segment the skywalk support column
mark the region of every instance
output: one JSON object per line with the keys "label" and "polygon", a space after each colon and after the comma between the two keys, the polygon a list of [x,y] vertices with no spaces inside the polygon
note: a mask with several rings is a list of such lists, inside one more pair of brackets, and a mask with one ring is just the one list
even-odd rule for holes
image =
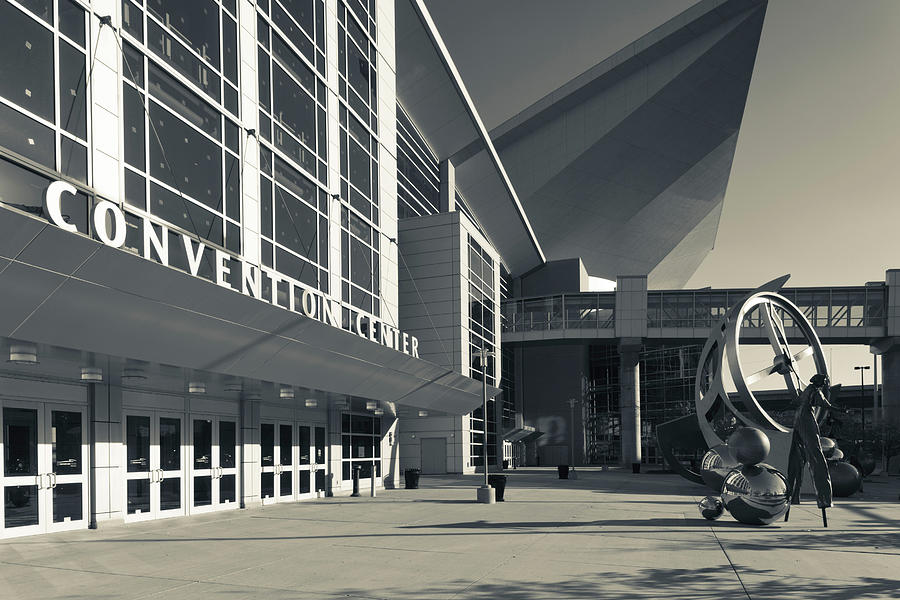
{"label": "skywalk support column", "polygon": [[619,341],[620,369],[619,374],[621,455],[623,464],[627,465],[641,462],[641,437],[639,361],[642,340],[647,334],[647,276],[619,276],[617,280],[615,318],[615,332]]}
{"label": "skywalk support column", "polygon": [[870,351],[874,354],[881,355],[882,361],[881,375],[882,379],[882,409],[885,425],[900,425],[900,269],[891,269],[886,272],[885,280],[887,288],[887,295],[885,308],[887,337],[873,341],[870,346]]}
{"label": "skywalk support column", "polygon": [[627,465],[641,462],[641,428],[640,405],[640,370],[639,365],[640,345],[620,345],[619,349],[620,359],[619,377],[620,405],[620,426],[622,450],[622,463]]}

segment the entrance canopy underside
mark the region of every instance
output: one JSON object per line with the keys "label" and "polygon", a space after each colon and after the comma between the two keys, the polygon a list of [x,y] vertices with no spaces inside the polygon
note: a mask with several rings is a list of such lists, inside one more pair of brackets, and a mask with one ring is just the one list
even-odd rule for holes
{"label": "entrance canopy underside", "polygon": [[[478,381],[331,326],[131,254],[57,228],[37,218],[6,208],[0,210],[0,336],[109,355],[286,384],[455,414],[466,414],[482,403],[482,384]],[[498,388],[488,388],[489,397],[499,393]]]}

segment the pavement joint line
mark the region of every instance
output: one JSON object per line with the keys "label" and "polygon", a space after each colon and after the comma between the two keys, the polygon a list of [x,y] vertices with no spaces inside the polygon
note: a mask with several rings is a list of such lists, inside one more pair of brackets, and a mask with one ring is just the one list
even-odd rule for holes
{"label": "pavement joint line", "polygon": [[731,567],[741,586],[748,599],[748,600],[752,600],[752,597],[746,587],[739,573],[727,551],[712,526],[709,527],[709,528]]}

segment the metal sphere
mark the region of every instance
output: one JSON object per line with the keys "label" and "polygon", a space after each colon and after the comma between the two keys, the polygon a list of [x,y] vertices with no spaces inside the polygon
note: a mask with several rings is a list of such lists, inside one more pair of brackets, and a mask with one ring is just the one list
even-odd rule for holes
{"label": "metal sphere", "polygon": [[861,473],[863,477],[870,475],[875,470],[876,464],[876,460],[873,454],[863,450],[858,453],[857,458],[861,468]]}
{"label": "metal sphere", "polygon": [[729,436],[727,444],[732,453],[740,464],[745,465],[754,465],[763,462],[769,454],[770,448],[770,443],[768,437],[760,429],[749,427],[741,427]]}
{"label": "metal sphere", "polygon": [[720,496],[705,496],[699,503],[698,506],[701,516],[708,520],[716,520],[724,513],[724,504]]}
{"label": "metal sphere", "polygon": [[861,477],[859,471],[851,464],[844,462],[830,462],[828,466],[831,478],[833,495],[836,497],[848,497],[855,493],[859,490],[861,483]]}
{"label": "metal sphere", "polygon": [[844,460],[844,454],[839,448],[835,448],[827,458],[828,461],[837,462]]}
{"label": "metal sphere", "polygon": [[820,436],[819,440],[821,449],[825,458],[830,458],[832,454],[837,448],[836,441],[830,438]]}
{"label": "metal sphere", "polygon": [[763,463],[754,465],[749,465],[731,470],[725,478],[722,491],[722,499],[726,508],[737,521],[752,525],[767,525],[781,517],[788,508],[787,483],[785,476],[772,466]]}

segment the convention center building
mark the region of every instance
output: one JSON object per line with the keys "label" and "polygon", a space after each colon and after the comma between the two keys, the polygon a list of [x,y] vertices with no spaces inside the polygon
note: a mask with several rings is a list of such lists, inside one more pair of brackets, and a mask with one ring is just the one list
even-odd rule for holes
{"label": "convention center building", "polygon": [[357,469],[363,489],[400,486],[407,467],[427,473],[469,473],[510,460],[513,445],[539,433],[524,422],[523,345],[502,347],[503,300],[553,293],[559,281],[644,274],[671,286],[698,264],[691,250],[708,244],[721,208],[765,9],[759,0],[705,0],[588,71],[494,131],[488,132],[422,0],[0,0],[0,449],[0,538],[350,494]]}

